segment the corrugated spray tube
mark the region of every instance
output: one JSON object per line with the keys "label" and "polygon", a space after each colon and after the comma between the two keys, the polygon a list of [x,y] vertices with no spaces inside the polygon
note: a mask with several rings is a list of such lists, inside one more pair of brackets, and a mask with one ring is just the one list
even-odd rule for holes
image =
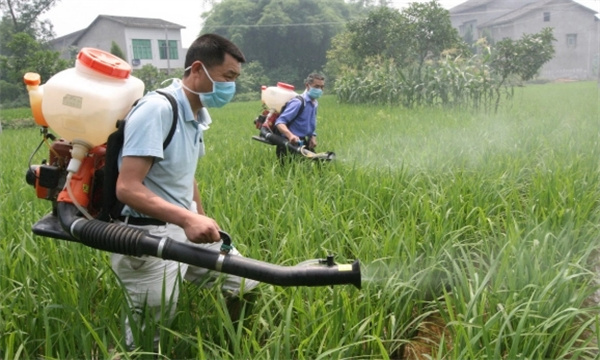
{"label": "corrugated spray tube", "polygon": [[89,247],[110,252],[133,256],[151,256],[181,262],[200,267],[280,286],[321,286],[351,284],[360,289],[361,285],[360,265],[358,259],[351,264],[345,264],[321,263],[312,265],[282,266],[272,264],[245,257],[231,255],[179,242],[167,237],[160,237],[152,235],[141,229],[106,222],[98,220],[90,220],[77,216],[77,209],[67,203],[59,203],[57,209],[59,220],[63,229],[71,234],[74,240]]}

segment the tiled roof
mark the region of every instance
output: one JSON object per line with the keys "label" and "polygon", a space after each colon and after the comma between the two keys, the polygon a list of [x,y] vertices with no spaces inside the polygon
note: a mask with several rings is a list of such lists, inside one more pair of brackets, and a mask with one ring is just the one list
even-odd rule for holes
{"label": "tiled roof", "polygon": [[51,44],[58,44],[63,43],[76,44],[79,40],[94,24],[103,19],[119,23],[125,27],[151,28],[170,29],[184,29],[184,26],[160,19],[117,16],[107,15],[99,15],[87,28],[62,36],[51,41]]}
{"label": "tiled roof", "polygon": [[[451,14],[457,14],[469,11],[477,7],[491,3],[496,0],[468,0],[454,7],[449,10]],[[579,5],[583,6],[596,12],[600,12],[600,0],[570,0]]]}
{"label": "tiled roof", "polygon": [[[486,27],[510,22],[530,12],[540,8],[549,7],[558,3],[562,3],[562,1],[550,0],[541,0],[536,2],[525,5],[522,7],[489,21],[479,25],[478,27]],[[591,12],[595,11],[577,2],[573,1],[572,0],[573,6],[581,6],[585,9]]]}
{"label": "tiled roof", "polygon": [[122,24],[127,27],[134,27],[157,28],[182,29],[186,27],[180,25],[160,19],[150,18],[127,17],[121,16],[103,15],[99,15],[94,22],[95,22],[102,18],[114,21]]}
{"label": "tiled roof", "polygon": [[504,14],[487,22],[481,24],[477,27],[484,27],[510,22],[528,13],[533,10],[542,7],[549,1],[545,0],[540,1],[536,2],[524,5],[524,6],[517,9]]}
{"label": "tiled roof", "polygon": [[490,3],[495,0],[468,0],[454,7],[449,10],[451,14],[454,14],[463,12],[471,10],[474,8]]}

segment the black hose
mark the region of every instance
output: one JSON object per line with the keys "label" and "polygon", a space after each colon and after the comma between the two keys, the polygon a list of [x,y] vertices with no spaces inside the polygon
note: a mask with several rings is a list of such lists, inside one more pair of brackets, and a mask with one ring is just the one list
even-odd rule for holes
{"label": "black hose", "polygon": [[288,139],[283,136],[278,135],[272,132],[265,127],[261,127],[260,132],[260,136],[253,138],[262,142],[265,142],[273,145],[282,146],[286,148],[293,153],[297,153],[307,158],[314,160],[322,160],[329,161],[335,159],[335,152],[326,152],[316,153],[312,151],[307,149],[306,147],[292,144]]}
{"label": "black hose", "polygon": [[359,261],[346,265],[324,265],[284,267],[239,256],[235,256],[176,241],[167,237],[160,237],[152,235],[141,229],[106,222],[98,220],[90,220],[77,216],[77,210],[73,205],[66,203],[58,203],[57,210],[60,223],[64,231],[72,235],[73,240],[95,249],[132,256],[141,256],[146,255],[179,262],[280,286],[323,286],[330,285],[351,284],[359,288],[361,287],[361,277]]}
{"label": "black hose", "polygon": [[285,147],[291,151],[297,153],[302,154],[302,146],[297,146],[293,144],[286,138],[282,136],[276,134],[270,131],[264,127],[261,127],[260,132],[260,136],[264,138],[268,141],[276,145]]}
{"label": "black hose", "polygon": [[74,240],[87,246],[97,249],[132,256],[141,256],[145,255],[156,256],[156,248],[160,239],[147,233],[147,232],[141,229],[119,225],[98,220],[90,220],[77,216],[77,210],[73,205],[63,202],[59,202],[57,206],[57,211],[62,228],[72,236]]}

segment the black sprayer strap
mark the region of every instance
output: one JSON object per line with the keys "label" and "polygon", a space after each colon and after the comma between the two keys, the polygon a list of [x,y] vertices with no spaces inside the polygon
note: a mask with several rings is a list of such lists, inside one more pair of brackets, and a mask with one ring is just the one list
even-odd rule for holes
{"label": "black sprayer strap", "polygon": [[[289,102],[290,101],[295,98],[295,99],[299,99],[301,103],[299,108],[295,116],[286,124],[285,125],[289,128],[290,125],[294,123],[297,118],[303,113],[305,106],[305,100],[302,95],[298,94],[293,98],[288,101],[282,108],[280,112],[280,114],[284,112]],[[273,132],[279,135],[282,133],[278,130],[277,126],[273,125],[274,130]]]}
{"label": "black sprayer strap", "polygon": [[167,147],[170,143],[175,132],[178,118],[178,106],[176,101],[174,97],[170,94],[169,93],[158,90],[156,92],[166,97],[170,103],[173,111],[172,125],[166,139],[164,140],[163,145],[163,150],[167,148]]}
{"label": "black sprayer strap", "polygon": [[[118,120],[116,126],[117,130],[112,133],[108,138],[107,143],[107,149],[104,170],[104,176],[102,196],[102,209],[97,219],[104,221],[108,221],[112,218],[114,219],[118,218],[124,205],[120,203],[116,197],[116,182],[119,174],[118,163],[118,158],[120,150],[123,146],[124,140],[125,120]],[[168,134],[163,143],[163,151],[169,145],[175,132],[178,118],[178,109],[177,102],[171,94],[160,91],[156,92],[166,97],[169,101],[171,105],[173,114],[172,125]],[[135,101],[134,106],[138,103]]]}
{"label": "black sprayer strap", "polygon": [[295,99],[296,98],[298,99],[302,102],[301,103],[300,107],[294,118],[288,122],[287,126],[291,125],[303,112],[305,107],[305,100],[302,95],[296,95]]}

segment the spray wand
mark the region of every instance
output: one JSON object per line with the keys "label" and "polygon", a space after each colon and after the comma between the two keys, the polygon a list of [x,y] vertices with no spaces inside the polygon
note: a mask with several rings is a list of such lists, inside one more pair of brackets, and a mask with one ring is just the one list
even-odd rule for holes
{"label": "spray wand", "polygon": [[229,251],[234,247],[230,235],[225,232],[220,232],[223,245],[220,251],[215,251],[196,246],[192,244],[179,242],[167,237],[154,236],[141,229],[97,220],[91,220],[78,216],[76,207],[69,203],[58,203],[57,208],[58,217],[51,214],[47,215],[35,224],[32,229],[35,234],[60,239],[77,242],[96,249],[132,256],[151,256],[181,262],[200,267],[280,286],[321,286],[351,284],[360,289],[361,285],[360,261],[356,260],[351,264],[336,264],[331,254],[325,259],[307,260],[295,266],[280,266],[245,257],[230,255]]}

